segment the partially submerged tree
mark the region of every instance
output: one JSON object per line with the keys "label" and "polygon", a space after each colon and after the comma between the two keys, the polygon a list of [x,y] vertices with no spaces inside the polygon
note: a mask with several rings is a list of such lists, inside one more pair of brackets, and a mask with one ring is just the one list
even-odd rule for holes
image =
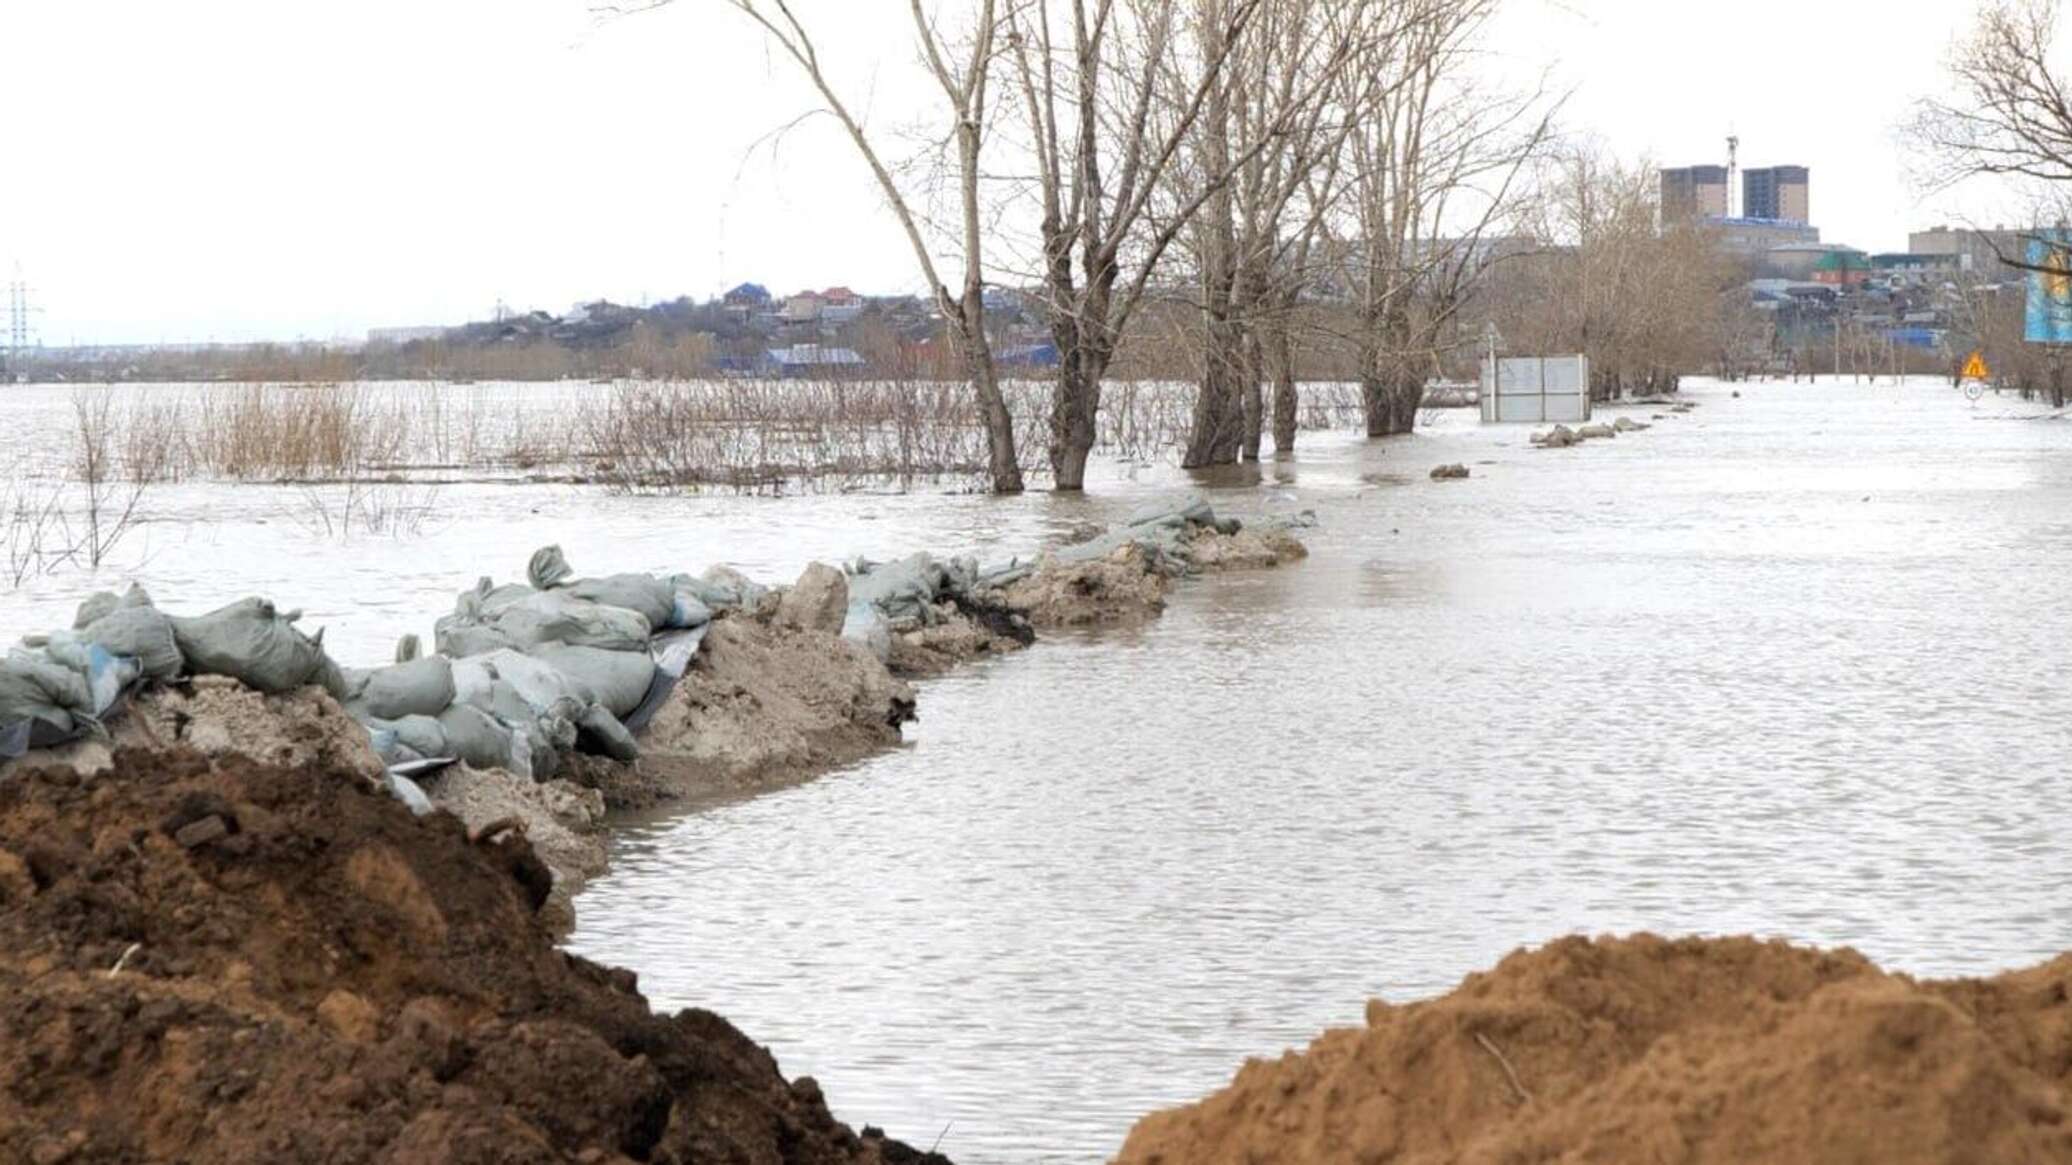
{"label": "partially submerged tree", "polygon": [[1398,23],[1410,9],[1399,3],[1334,3],[1327,0],[1280,0],[1258,24],[1227,76],[1229,96],[1221,107],[1227,129],[1205,124],[1203,138],[1213,147],[1241,144],[1229,198],[1211,201],[1195,234],[1207,325],[1208,356],[1186,465],[1259,459],[1267,413],[1263,382],[1274,375],[1276,448],[1285,453],[1293,447],[1297,404],[1293,384],[1292,315],[1303,290],[1311,283],[1310,253],[1339,190],[1344,147],[1358,123],[1358,107],[1332,100],[1341,86],[1369,87],[1387,80],[1357,73],[1356,64],[1366,49],[1404,34]]}
{"label": "partially submerged tree", "polygon": [[[1050,458],[1058,490],[1083,489],[1086,464],[1094,445],[1103,380],[1125,329],[1183,220],[1148,222],[1151,200],[1207,96],[1207,82],[1166,118],[1160,118],[1158,79],[1169,63],[1179,24],[1177,6],[1157,0],[1034,0],[1017,9],[1010,34],[1035,164],[1044,305],[1060,361],[1052,407]],[[1239,0],[1224,17],[1223,36],[1239,37],[1261,0]],[[1221,58],[1210,62],[1210,77],[1223,66]]]}
{"label": "partially submerged tree", "polygon": [[1533,196],[1523,203],[1518,221],[1525,246],[1506,259],[1481,314],[1519,352],[1581,352],[1588,358],[1594,396],[1604,400],[1632,392],[1673,391],[1682,372],[1714,362],[1726,369],[1750,357],[1751,344],[1766,352],[1767,337],[1747,309],[1744,272],[1726,257],[1714,232],[1687,224],[1658,225],[1656,170],[1645,162],[1629,165],[1589,144],[1579,144],[1542,161]]}
{"label": "partially submerged tree", "polygon": [[1005,20],[996,0],[978,0],[974,20],[960,44],[924,11],[921,0],[910,0],[910,14],[923,61],[944,102],[942,109],[950,123],[946,138],[953,140],[963,275],[956,291],[939,273],[937,259],[905,189],[898,183],[874,140],[831,84],[814,40],[792,9],[790,0],[726,0],[760,26],[771,40],[801,69],[868,165],[889,207],[905,233],[975,391],[987,437],[990,484],[995,493],[1019,493],[1023,488],[1011,417],[1002,392],[993,350],[986,330],[983,214],[980,189],[981,165],[997,45]]}
{"label": "partially submerged tree", "polygon": [[1360,128],[1351,137],[1347,179],[1351,206],[1339,244],[1356,309],[1364,418],[1370,438],[1411,432],[1426,383],[1448,348],[1458,312],[1493,256],[1485,241],[1508,209],[1517,181],[1549,137],[1554,107],[1540,90],[1521,95],[1490,91],[1471,69],[1478,37],[1496,8],[1496,0],[1401,0],[1412,9],[1401,36],[1367,42],[1365,56],[1346,75],[1345,101],[1355,105]]}

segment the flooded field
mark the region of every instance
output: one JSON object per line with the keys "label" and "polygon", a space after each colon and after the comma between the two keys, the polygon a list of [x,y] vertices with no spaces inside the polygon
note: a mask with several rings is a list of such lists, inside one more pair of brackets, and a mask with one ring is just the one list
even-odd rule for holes
{"label": "flooded field", "polygon": [[[632,824],[618,835],[613,872],[581,896],[576,950],[637,969],[656,1003],[716,1008],[770,1045],[787,1070],[816,1076],[836,1106],[970,1161],[1095,1161],[1113,1152],[1136,1115],[1216,1088],[1240,1062],[1359,1020],[1364,999],[1429,996],[1516,946],[1573,931],[1751,932],[1857,947],[1890,966],[1927,975],[1984,972],[2033,961],[2072,944],[2072,858],[2054,836],[2072,801],[2061,772],[2072,719],[2072,616],[2057,599],[2072,568],[2072,426],[1922,381],[1904,388],[1788,385],[1696,389],[1702,408],[1643,433],[1550,453],[1451,413],[1428,436],[1380,445],[1334,437],[1216,499],[1225,508],[1292,495],[1321,514],[1307,564],[1184,588],[1163,620],[1141,633],[1062,641],[926,686],[911,747],[797,789]],[[1451,459],[1473,466],[1467,483],[1428,483],[1426,470]],[[1033,498],[976,510],[1040,514],[1056,503]]]}
{"label": "flooded field", "polygon": [[[403,631],[424,632],[480,574],[515,579],[535,546],[559,542],[581,573],[694,570],[721,561],[781,581],[810,561],[929,550],[1005,558],[1069,528],[1192,487],[1236,515],[1316,509],[1311,560],[1289,569],[1208,579],[1177,591],[1165,619],[1141,631],[1048,639],[1036,649],[925,684],[908,747],[817,781],[745,802],[695,806],[623,825],[610,874],[579,897],[575,950],[634,968],[657,1006],[712,1008],[824,1086],[834,1109],[965,1161],[1094,1161],[1114,1151],[1135,1116],[1219,1086],[1239,1062],[1359,1019],[1364,999],[1428,996],[1515,946],[1574,931],[1752,932],[1857,947],[1891,967],[1926,974],[1985,973],[2072,946],[2072,859],[2053,836],[2072,804],[2060,774],[2072,717],[2072,616],[2058,600],[2072,566],[2072,425],[1993,396],[1974,406],[1936,381],[1907,384],[1695,386],[1700,409],[1620,439],[1549,452],[1456,410],[1411,439],[1368,444],[1347,433],[1305,434],[1299,459],[1195,478],[1164,466],[1103,463],[1091,497],[833,493],[802,497],[628,497],[592,486],[474,479],[393,487],[422,513],[379,530],[325,525],[339,487],[184,480],[151,486],[139,525],[100,572],[64,568],[26,578],[0,607],[0,635],[64,625],[85,590],[139,577],[167,608],[192,612],[255,593],[301,608],[346,663],[380,661]],[[21,479],[49,466],[72,396],[62,387],[0,393],[0,449]],[[550,426],[577,387],[498,388],[492,412],[523,432]],[[1470,481],[1429,482],[1432,465],[1468,463]]]}

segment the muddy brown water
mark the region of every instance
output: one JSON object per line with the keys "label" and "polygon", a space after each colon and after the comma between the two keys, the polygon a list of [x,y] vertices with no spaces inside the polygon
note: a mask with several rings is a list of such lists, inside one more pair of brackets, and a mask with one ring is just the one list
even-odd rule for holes
{"label": "muddy brown water", "polygon": [[[909,746],[797,788],[627,824],[616,838],[613,871],[580,896],[576,950],[634,968],[657,1004],[711,1006],[769,1044],[788,1072],[816,1076],[837,1112],[971,1161],[1095,1161],[1113,1153],[1136,1115],[1212,1091],[1249,1055],[1268,1055],[1360,1018],[1364,999],[1427,997],[1516,946],[1572,932],[1754,933],[1856,947],[1894,969],[1941,976],[2012,968],[2072,945],[2072,855],[2057,836],[2072,803],[2064,768],[2071,703],[2072,421],[2024,420],[2038,410],[1921,384],[1699,388],[1700,410],[1642,433],[1559,453],[1525,449],[1523,429],[1481,429],[1457,415],[1411,441],[1310,440],[1298,461],[1214,492],[1225,508],[1313,505],[1322,520],[1305,565],[1203,581],[1180,592],[1162,622],[1141,631],[1069,637],[926,685]],[[1430,466],[1460,459],[1475,471],[1468,482],[1429,483]],[[1060,504],[1038,498],[998,506],[1017,514]]]}
{"label": "muddy brown water", "polygon": [[[1140,1113],[1214,1090],[1247,1055],[1271,1054],[1361,1016],[1364,999],[1431,996],[1515,946],[1575,931],[1753,932],[1858,947],[1890,968],[1940,976],[2012,968],[2072,945],[2072,859],[2057,835],[2072,803],[2064,778],[2072,622],[2072,421],[2024,420],[2040,409],[1918,384],[1697,387],[1698,411],[1617,441],[1546,453],[1452,411],[1416,438],[1378,443],[1307,433],[1297,460],[1193,481],[1171,469],[1101,465],[1093,495],[623,498],[568,485],[464,483],[437,489],[417,529],[325,533],[304,487],[186,482],[152,489],[145,523],[106,570],[31,577],[0,603],[0,635],[64,626],[85,589],[141,578],[167,607],[191,612],[256,593],[305,609],[346,663],[379,663],[401,631],[423,633],[480,574],[513,580],[536,545],[559,541],[580,572],[699,569],[722,560],[779,581],[813,560],[936,549],[998,557],[1194,483],[1232,513],[1316,508],[1311,560],[1277,572],[1209,578],[1180,591],[1163,621],[1141,631],[1070,637],[927,684],[909,746],[801,786],[624,825],[610,874],[580,896],[576,950],[634,968],[657,1005],[711,1007],[823,1085],[836,1114],[973,1162],[1100,1161]],[[70,421],[70,388],[0,392],[0,451],[16,471]],[[513,386],[497,401],[552,413],[566,390]],[[1474,470],[1467,482],[1428,482],[1431,466],[1458,460]]]}

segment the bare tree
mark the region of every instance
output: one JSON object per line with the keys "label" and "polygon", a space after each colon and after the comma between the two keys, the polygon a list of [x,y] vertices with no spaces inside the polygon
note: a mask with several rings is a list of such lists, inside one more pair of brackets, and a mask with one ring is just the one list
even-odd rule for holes
{"label": "bare tree", "polygon": [[1102,382],[1122,336],[1177,235],[1207,202],[1225,195],[1231,166],[1198,175],[1192,194],[1174,212],[1154,217],[1154,197],[1181,157],[1182,146],[1217,92],[1222,75],[1265,0],[1216,0],[1200,11],[1205,47],[1182,92],[1172,95],[1160,83],[1176,71],[1183,21],[1181,6],[1157,0],[1032,0],[1010,18],[1023,104],[1035,160],[1045,307],[1061,363],[1052,408],[1051,462],[1058,490],[1081,490],[1088,457],[1095,443]]}
{"label": "bare tree", "polygon": [[1927,99],[1918,103],[1908,134],[1923,151],[1927,166],[1924,174],[1933,184],[1946,185],[1975,176],[2014,177],[2054,183],[2072,181],[2072,94],[2048,66],[2057,26],[2058,0],[1995,0],[1982,6],[1971,34],[1956,45],[1946,67],[1958,91],[1954,100]]}
{"label": "bare tree", "polygon": [[[1496,9],[1495,0],[1403,0],[1415,10],[1402,35],[1369,43],[1366,56],[1347,75],[1355,86],[1346,99],[1360,104],[1361,128],[1350,139],[1351,228],[1339,243],[1359,316],[1357,335],[1367,435],[1405,434],[1413,428],[1426,379],[1437,367],[1457,311],[1490,257],[1483,238],[1506,210],[1515,183],[1548,138],[1555,106],[1539,91],[1521,96],[1483,91],[1469,75],[1477,38]],[[1391,77],[1388,84],[1373,85],[1364,77]]]}
{"label": "bare tree", "polygon": [[954,292],[938,271],[937,261],[909,199],[866,130],[829,81],[814,40],[793,11],[790,0],[726,0],[760,26],[771,40],[802,70],[870,168],[888,205],[906,234],[923,275],[946,322],[976,394],[987,437],[991,486],[996,493],[1018,493],[1024,488],[1011,421],[985,325],[984,232],[980,190],[981,166],[997,41],[1005,20],[996,0],[978,0],[974,22],[961,46],[929,17],[919,0],[910,0],[910,14],[925,67],[941,92],[955,147],[963,273],[960,288]]}
{"label": "bare tree", "polygon": [[[1928,98],[1918,102],[1904,133],[1914,146],[1917,175],[1927,188],[1941,190],[1973,178],[1987,178],[2026,187],[2036,203],[2036,222],[2064,221],[2072,205],[2072,90],[2051,68],[2059,16],[2058,0],[1990,0],[1980,8],[1971,32],[1954,46],[1945,66],[1956,92],[1951,99]],[[2056,276],[2070,276],[2060,247],[2047,249],[2041,263],[2005,251],[1991,234],[1981,236],[2002,266]]]}
{"label": "bare tree", "polygon": [[[1353,75],[1365,49],[1396,37],[1406,6],[1399,1],[1367,3],[1279,0],[1263,9],[1239,44],[1211,40],[1212,27],[1201,24],[1202,53],[1225,52],[1229,60],[1212,89],[1195,135],[1192,167],[1175,173],[1184,190],[1193,173],[1230,176],[1195,213],[1189,236],[1200,292],[1204,363],[1184,465],[1199,466],[1259,458],[1267,409],[1261,388],[1270,364],[1276,365],[1277,448],[1291,448],[1295,427],[1292,342],[1285,325],[1309,277],[1309,254],[1339,185],[1342,150],[1360,111],[1334,99],[1341,86],[1362,91],[1376,79]],[[1198,0],[1205,12],[1228,0]]]}
{"label": "bare tree", "polygon": [[1582,351],[1589,359],[1593,393],[1602,400],[1634,392],[1673,391],[1682,371],[1716,361],[1725,369],[1747,359],[1751,345],[1767,351],[1765,333],[1748,309],[1743,273],[1722,251],[1715,233],[1683,223],[1658,227],[1655,169],[1644,162],[1628,166],[1587,142],[1566,148],[1540,165],[1534,196],[1524,206],[1520,221],[1533,249],[1507,259],[1494,279],[1487,317],[1516,346],[1538,351]]}

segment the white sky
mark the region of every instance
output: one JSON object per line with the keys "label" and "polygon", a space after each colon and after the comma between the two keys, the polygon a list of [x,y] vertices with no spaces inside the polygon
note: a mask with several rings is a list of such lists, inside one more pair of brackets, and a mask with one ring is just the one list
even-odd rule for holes
{"label": "white sky", "polygon": [[[910,254],[844,137],[824,118],[767,141],[812,104],[788,62],[769,57],[756,30],[719,0],[683,0],[658,12],[600,21],[584,0],[0,0],[0,107],[8,112],[0,177],[0,262],[19,262],[40,307],[44,343],[326,338],[381,326],[483,319],[497,300],[560,312],[579,299],[706,296],[748,278],[782,291],[845,284],[869,293],[918,290]],[[1511,0],[1491,47],[1524,77],[1549,66],[1574,93],[1564,123],[1622,153],[1673,165],[1722,161],[1727,127],[1739,130],[1743,165],[1799,163],[1812,167],[1812,215],[1825,237],[1873,250],[1902,249],[1906,231],[1949,218],[1947,200],[1921,203],[1906,182],[1894,133],[1912,99],[1939,86],[1938,63],[1971,0],[1818,0],[1744,7],[1673,0]],[[800,0],[849,93],[887,128],[905,121],[920,88],[902,0]],[[1974,193],[1957,210],[1984,222],[1997,211],[1994,198]]]}

